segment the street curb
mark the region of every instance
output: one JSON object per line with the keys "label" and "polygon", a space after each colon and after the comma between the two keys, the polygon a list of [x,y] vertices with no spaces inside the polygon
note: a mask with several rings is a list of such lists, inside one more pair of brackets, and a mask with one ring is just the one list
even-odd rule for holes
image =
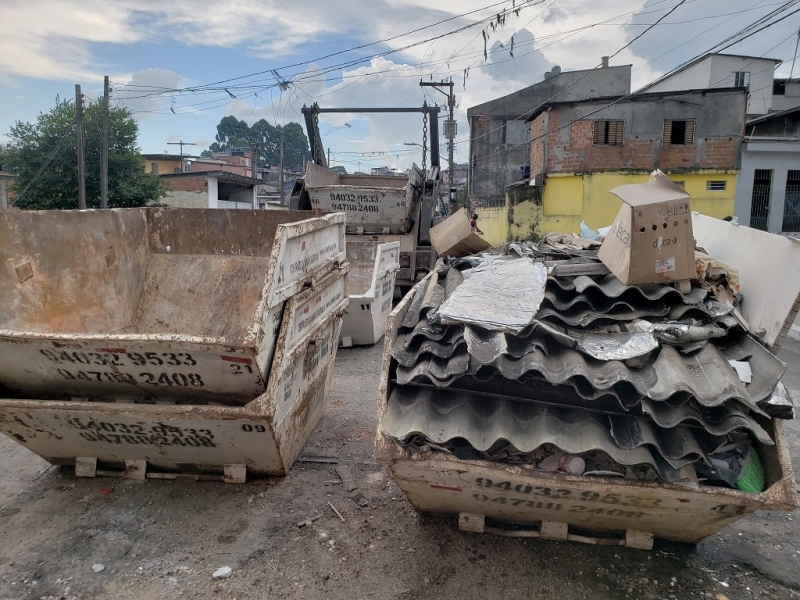
{"label": "street curb", "polygon": [[800,326],[794,325],[792,325],[789,330],[788,335],[791,339],[798,341],[800,341]]}

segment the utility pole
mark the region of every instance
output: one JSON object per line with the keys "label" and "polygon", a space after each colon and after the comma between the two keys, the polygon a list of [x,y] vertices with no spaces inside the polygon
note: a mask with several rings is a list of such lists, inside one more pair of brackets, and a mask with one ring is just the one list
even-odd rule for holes
{"label": "utility pole", "polygon": [[104,76],[104,91],[102,111],[102,126],[100,183],[101,191],[101,208],[108,208],[108,169],[109,147],[109,95],[110,91],[109,82],[109,76]]}
{"label": "utility pole", "polygon": [[180,156],[181,168],[181,172],[185,172],[184,164],[182,159],[183,155],[183,146],[188,145],[195,145],[195,143],[191,143],[183,142],[182,139],[178,142],[171,143],[169,142],[166,144],[171,145],[179,145],[180,147]]}
{"label": "utility pole", "polygon": [[76,138],[77,158],[78,184],[78,208],[82,210],[86,208],[86,194],[85,183],[84,160],[84,141],[83,118],[83,96],[81,92],[81,86],[77,83],[75,87],[76,97]]}
{"label": "utility pole", "polygon": [[[448,179],[449,183],[448,197],[450,200],[451,191],[454,187],[454,142],[457,132],[456,122],[454,119],[455,97],[454,92],[454,84],[451,77],[451,81],[431,82],[420,81],[420,87],[432,87],[448,97],[449,119],[444,122],[444,134],[448,141],[448,169],[449,175]],[[449,93],[438,87],[449,87]]]}
{"label": "utility pole", "polygon": [[327,156],[328,168],[330,168],[331,164],[331,153],[330,146],[327,151]]}
{"label": "utility pole", "polygon": [[284,128],[282,125],[281,132],[280,161],[280,195],[281,205],[285,204],[284,177]]}

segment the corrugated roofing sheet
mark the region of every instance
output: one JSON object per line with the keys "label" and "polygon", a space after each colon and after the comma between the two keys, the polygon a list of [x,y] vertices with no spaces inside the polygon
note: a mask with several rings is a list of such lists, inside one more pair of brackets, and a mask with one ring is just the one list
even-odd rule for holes
{"label": "corrugated roofing sheet", "polygon": [[[655,400],[679,400],[681,404],[691,397],[704,406],[718,406],[729,400],[737,400],[757,411],[756,403],[768,397],[782,375],[785,366],[756,342],[747,340],[748,336],[739,336],[740,341],[727,346],[723,355],[712,342],[693,354],[685,356],[672,346],[662,346],[657,356],[640,369],[630,369],[622,361],[600,361],[592,359],[575,350],[554,344],[546,354],[537,348],[518,359],[503,354],[487,366],[471,360],[465,346],[453,347],[451,357],[445,358],[424,354],[413,367],[397,366],[397,382],[408,383],[422,378],[444,387],[450,385],[454,379],[467,374],[477,375],[485,380],[493,369],[506,379],[517,380],[530,373],[541,377],[551,384],[571,384],[578,390],[608,390],[624,383],[631,384],[639,395]],[[753,369],[753,382],[746,387],[728,362],[728,357],[741,356],[749,353],[754,364],[763,361],[762,369]]]}
{"label": "corrugated roofing sheet", "polygon": [[455,439],[464,439],[478,451],[487,451],[500,441],[506,440],[521,452],[531,452],[545,444],[552,444],[567,454],[579,454],[593,450],[605,452],[614,462],[629,466],[644,464],[653,466],[667,482],[691,478],[691,463],[712,449],[703,449],[689,428],[682,428],[670,447],[662,450],[676,456],[668,461],[660,453],[659,445],[663,443],[645,427],[632,429],[636,437],[629,437],[630,431],[619,428],[617,435],[628,448],[621,448],[612,436],[609,424],[600,416],[582,411],[546,407],[498,399],[488,403],[485,398],[419,388],[397,386],[393,391],[382,420],[382,426],[389,435],[402,441],[418,433],[435,443],[442,444]]}

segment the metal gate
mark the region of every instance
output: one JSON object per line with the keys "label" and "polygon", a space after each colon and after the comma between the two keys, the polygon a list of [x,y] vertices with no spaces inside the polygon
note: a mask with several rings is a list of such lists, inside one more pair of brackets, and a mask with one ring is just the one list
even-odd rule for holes
{"label": "metal gate", "polygon": [[800,170],[789,170],[787,174],[787,180],[785,192],[785,202],[782,229],[785,232],[800,232]]}
{"label": "metal gate", "polygon": [[773,170],[763,169],[756,169],[754,175],[750,221],[750,227],[762,230],[767,232],[772,179]]}

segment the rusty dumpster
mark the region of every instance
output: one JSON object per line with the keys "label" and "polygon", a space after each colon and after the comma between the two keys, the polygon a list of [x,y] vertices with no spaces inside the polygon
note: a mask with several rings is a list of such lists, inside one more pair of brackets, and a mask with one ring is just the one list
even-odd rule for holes
{"label": "rusty dumpster", "polygon": [[[409,448],[387,433],[384,421],[392,394],[398,387],[398,365],[391,352],[406,314],[421,305],[414,295],[423,293],[431,274],[405,297],[388,318],[378,401],[378,428],[375,444],[375,459],[389,469],[394,480],[417,511],[432,514],[458,516],[461,530],[515,536],[577,541],[598,544],[651,548],[654,537],[683,542],[697,542],[756,510],[794,510],[797,504],[797,493],[782,421],[756,417],[775,444],[755,444],[765,472],[766,486],[762,493],[750,493],[728,488],[630,480],[615,477],[589,476],[527,469],[522,466],[487,460],[461,459],[431,447]],[[496,384],[495,394],[504,391]]]}
{"label": "rusty dumpster", "polygon": [[[158,400],[196,403],[205,402],[244,405],[265,391],[286,300],[345,262],[344,215],[340,213],[309,219],[307,212],[179,209],[119,209],[98,211],[7,212],[0,217],[0,386],[39,399],[114,398],[118,401],[151,402]],[[305,319],[298,324],[308,329],[314,319]]]}
{"label": "rusty dumpster", "polygon": [[[247,474],[282,475],[288,471],[324,413],[344,311],[347,304],[346,279],[348,265],[344,264],[318,281],[315,286],[288,298],[278,333],[275,353],[266,390],[242,406],[222,406],[218,404],[171,403],[168,399],[149,404],[121,402],[112,395],[101,399],[49,400],[32,394],[0,399],[0,431],[55,465],[75,465],[78,476],[117,475],[135,479],[154,478],[221,479],[231,482],[243,482]],[[246,363],[231,363],[246,367]]]}

